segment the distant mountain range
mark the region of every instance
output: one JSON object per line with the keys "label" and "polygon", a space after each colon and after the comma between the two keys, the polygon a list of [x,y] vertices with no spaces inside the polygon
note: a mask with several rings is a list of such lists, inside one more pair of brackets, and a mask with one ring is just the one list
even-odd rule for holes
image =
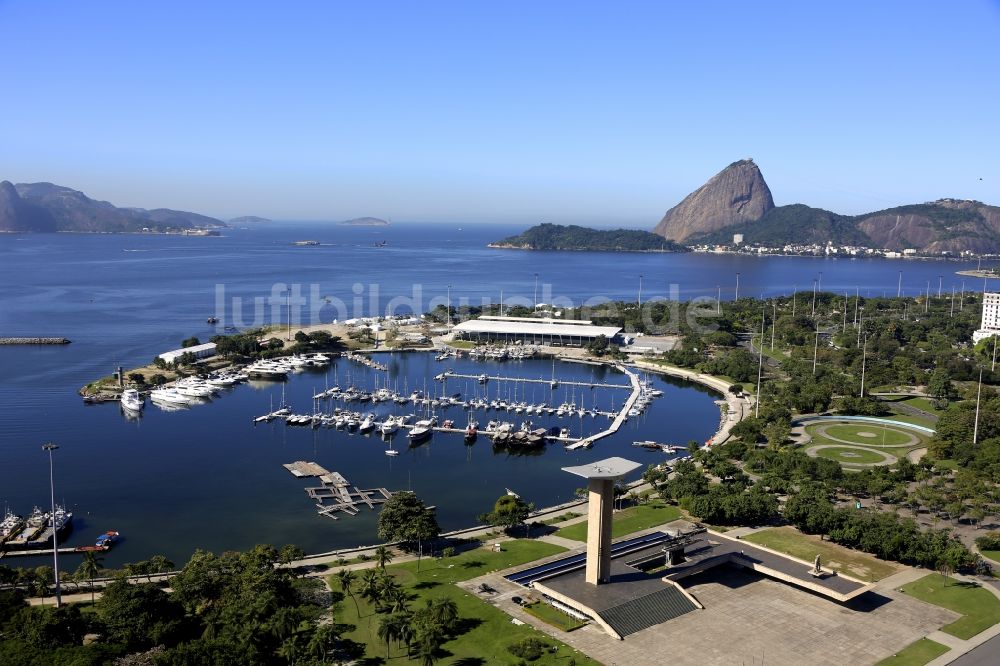
{"label": "distant mountain range", "polygon": [[490,243],[489,247],[505,249],[547,250],[598,251],[659,252],[687,251],[685,247],[648,231],[623,229],[609,230],[598,230],[580,226],[544,223],[530,228],[521,234]]}
{"label": "distant mountain range", "polygon": [[3,180],[0,184],[0,232],[99,232],[103,233],[153,231],[160,232],[179,232],[192,229],[209,229],[227,226],[224,222],[214,218],[194,213],[169,209],[119,208],[106,201],[93,200],[80,191],[50,183],[20,183],[15,185]]}
{"label": "distant mountain range", "polygon": [[733,244],[733,234],[743,234],[743,244],[778,246],[789,244],[817,244],[852,245],[895,250],[914,249],[924,253],[959,253],[963,251],[987,253],[1000,251],[1000,208],[969,200],[941,199],[933,202],[901,206],[855,216],[848,216],[800,204],[775,207],[769,188],[752,158],[732,163],[667,212],[653,231],[665,238],[689,245],[708,244]]}

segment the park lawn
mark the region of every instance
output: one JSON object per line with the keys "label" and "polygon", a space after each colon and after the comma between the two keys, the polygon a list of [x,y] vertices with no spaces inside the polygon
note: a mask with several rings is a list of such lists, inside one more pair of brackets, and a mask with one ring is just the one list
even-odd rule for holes
{"label": "park lawn", "polygon": [[987,558],[995,562],[1000,563],[1000,550],[981,550],[980,553],[983,557]]}
{"label": "park lawn", "polygon": [[572,631],[585,625],[585,623],[577,619],[545,602],[537,602],[524,607],[525,612],[563,631]]}
{"label": "park lawn", "polygon": [[[635,506],[616,512],[613,517],[612,537],[616,538],[676,520],[681,517],[681,512],[677,507],[665,504],[661,501],[655,501],[647,504]],[[565,538],[580,541],[586,541],[587,535],[587,520],[555,531],[555,535]]]}
{"label": "park lawn", "polygon": [[879,453],[858,447],[839,446],[835,448],[826,448],[820,449],[815,452],[817,456],[833,460],[842,464],[856,464],[867,465],[881,462],[885,460],[884,456]]}
{"label": "park lawn", "polygon": [[912,397],[901,401],[903,402],[917,408],[938,416],[942,415],[944,412],[935,406],[934,401],[926,398],[918,397]]}
{"label": "park lawn", "polygon": [[943,631],[964,640],[969,639],[1000,621],[1000,600],[989,591],[977,585],[963,582],[937,574],[930,574],[918,580],[903,586],[902,591],[920,600],[952,610],[964,616],[943,627]]}
{"label": "park lawn", "polygon": [[891,415],[891,419],[898,421],[931,428],[935,428],[936,422],[931,419],[905,414],[895,412]]}
{"label": "park lawn", "polygon": [[948,647],[926,638],[922,638],[906,647],[895,655],[880,661],[874,666],[923,666],[949,651]]}
{"label": "park lawn", "polygon": [[898,569],[894,564],[877,558],[871,555],[852,550],[812,535],[806,535],[791,527],[780,527],[767,529],[744,536],[744,540],[784,553],[810,563],[819,555],[823,566],[864,581],[874,582],[895,573]]}
{"label": "park lawn", "polygon": [[[457,663],[465,658],[469,663],[516,664],[520,661],[507,651],[507,645],[534,636],[560,648],[555,654],[547,653],[534,664],[553,666],[566,663],[571,657],[580,665],[599,666],[596,662],[527,625],[513,625],[508,615],[454,584],[493,571],[528,562],[562,552],[562,548],[547,543],[528,540],[502,542],[503,552],[495,553],[482,547],[448,558],[437,559],[425,558],[419,563],[411,562],[388,566],[387,571],[412,594],[411,609],[422,606],[425,599],[448,598],[454,601],[466,630],[441,646],[447,656],[441,663]],[[392,645],[389,660],[385,663],[386,645],[377,635],[380,615],[375,614],[371,604],[355,594],[354,599],[346,598],[341,603],[338,621],[354,625],[356,629],[345,636],[367,645],[366,657],[360,664],[388,663],[407,664],[406,650]],[[328,578],[332,590],[341,589],[334,575]]]}
{"label": "park lawn", "polygon": [[[875,424],[847,424],[829,425],[824,428],[827,436],[863,445],[867,444],[877,446],[883,446],[883,436],[885,446],[898,446],[903,445],[910,441],[910,435],[891,428]],[[871,437],[861,436],[862,432],[876,435]]]}

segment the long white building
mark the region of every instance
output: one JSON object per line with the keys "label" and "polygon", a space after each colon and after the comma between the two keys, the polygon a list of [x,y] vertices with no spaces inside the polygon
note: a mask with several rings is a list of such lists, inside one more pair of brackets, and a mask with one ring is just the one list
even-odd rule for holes
{"label": "long white building", "polygon": [[973,341],[977,343],[985,338],[997,335],[1000,335],[1000,293],[986,292],[984,295],[981,323],[981,327],[973,333]]}
{"label": "long white building", "polygon": [[620,327],[594,325],[590,320],[563,320],[520,317],[482,316],[477,319],[470,320],[457,324],[453,329],[456,338],[475,341],[488,342],[498,341],[509,342],[519,341],[530,344],[570,346],[582,346],[602,335],[611,340],[623,331]]}

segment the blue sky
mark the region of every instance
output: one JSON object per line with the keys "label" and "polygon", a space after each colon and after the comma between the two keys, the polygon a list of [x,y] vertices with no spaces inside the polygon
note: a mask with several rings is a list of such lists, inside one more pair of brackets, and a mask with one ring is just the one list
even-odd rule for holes
{"label": "blue sky", "polygon": [[652,227],[666,209],[730,162],[752,156],[760,166],[778,204],[802,202],[850,214],[949,196],[1000,203],[1000,48],[1000,2],[958,2],[550,2],[94,3],[0,0],[0,58],[3,68],[0,114],[0,180],[57,182],[120,205],[183,208],[220,216],[256,214],[285,219],[337,219],[370,214],[399,220],[461,222],[555,222]]}

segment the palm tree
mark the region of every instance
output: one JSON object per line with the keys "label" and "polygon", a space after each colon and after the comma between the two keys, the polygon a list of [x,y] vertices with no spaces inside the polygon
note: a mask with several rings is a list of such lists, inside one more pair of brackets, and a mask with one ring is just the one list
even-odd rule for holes
{"label": "palm tree", "polygon": [[377,637],[385,641],[387,650],[386,659],[388,660],[390,656],[390,649],[391,641],[397,639],[398,635],[398,625],[397,618],[392,615],[388,615],[381,618],[377,632]]}
{"label": "palm tree", "polygon": [[371,602],[373,606],[377,606],[381,595],[381,581],[377,571],[373,569],[369,569],[362,575],[360,583],[360,595]]}
{"label": "palm tree", "polygon": [[82,576],[89,581],[92,595],[92,603],[94,603],[95,595],[93,580],[100,572],[103,562],[103,558],[97,556],[95,552],[91,551],[84,552],[83,559],[77,570],[77,574]]}
{"label": "palm tree", "polygon": [[324,624],[317,627],[311,637],[307,646],[307,651],[322,663],[325,663],[328,650],[333,641],[337,636],[336,630],[332,624]]}
{"label": "palm tree", "polygon": [[458,611],[456,603],[452,599],[446,598],[438,598],[432,602],[428,602],[432,615],[438,624],[447,631],[451,631],[458,616]]}
{"label": "palm tree", "polygon": [[408,595],[402,587],[398,586],[386,591],[384,598],[390,602],[390,607],[389,609],[391,613],[406,613],[409,609],[409,600]]}
{"label": "palm tree", "polygon": [[375,550],[375,557],[378,567],[384,571],[387,564],[391,562],[393,558],[391,551],[385,546],[381,545]]}
{"label": "palm tree", "polygon": [[356,575],[354,571],[349,569],[340,569],[336,575],[341,591],[351,597],[355,604],[358,617],[360,618],[360,609],[352,587],[356,580]]}

